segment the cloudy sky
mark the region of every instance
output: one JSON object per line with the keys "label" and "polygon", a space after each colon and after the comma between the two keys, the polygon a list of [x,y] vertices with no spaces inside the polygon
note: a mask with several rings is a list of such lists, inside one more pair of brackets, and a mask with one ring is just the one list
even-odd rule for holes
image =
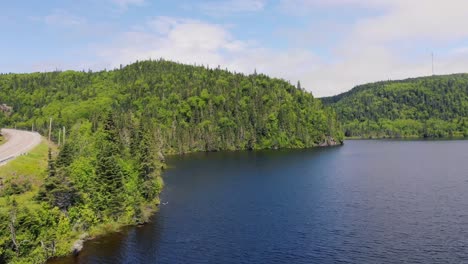
{"label": "cloudy sky", "polygon": [[209,0],[205,1],[185,0],[28,0],[4,1],[0,4],[0,22],[2,26],[0,42],[0,72],[25,72],[74,69],[79,70],[112,68],[127,64],[137,60],[163,58],[190,64],[203,64],[251,74],[255,70],[296,83],[299,79],[304,87],[318,97],[332,95],[345,91],[358,84],[374,81],[432,75],[431,53],[434,53],[436,74],[468,72],[468,0],[222,0]]}

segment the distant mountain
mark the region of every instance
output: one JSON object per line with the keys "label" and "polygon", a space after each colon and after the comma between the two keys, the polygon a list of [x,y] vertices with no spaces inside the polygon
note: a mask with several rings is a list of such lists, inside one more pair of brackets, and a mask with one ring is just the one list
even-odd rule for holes
{"label": "distant mountain", "polygon": [[388,137],[468,137],[468,74],[454,74],[452,75],[423,77],[396,81],[386,81],[367,84],[358,86],[347,92],[335,96],[322,98],[324,104],[332,106],[336,111],[343,126],[346,137],[371,137],[375,138]]}

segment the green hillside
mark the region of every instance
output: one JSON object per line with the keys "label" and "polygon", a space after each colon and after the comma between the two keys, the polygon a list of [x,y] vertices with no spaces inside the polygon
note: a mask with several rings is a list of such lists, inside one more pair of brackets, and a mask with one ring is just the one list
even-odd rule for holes
{"label": "green hillside", "polygon": [[346,137],[370,137],[374,138],[391,137],[468,137],[468,74],[453,74],[455,75],[425,77],[409,79],[398,81],[387,81],[361,85],[345,93],[330,97],[322,98],[324,103],[333,107],[337,113],[342,123]]}
{"label": "green hillside", "polygon": [[[247,76],[218,69],[184,65],[161,60],[138,62],[117,70],[96,72],[77,72],[73,71],[25,74],[0,74],[0,104],[5,104],[5,111],[0,111],[0,125],[28,129],[32,127],[46,135],[52,117],[52,139],[56,144],[61,143],[58,154],[53,148],[48,152],[43,149],[38,152],[38,160],[47,160],[47,169],[37,170],[37,176],[18,176],[15,170],[0,170],[5,184],[0,189],[0,262],[12,262],[37,263],[53,256],[69,253],[75,240],[114,230],[122,225],[145,222],[158,203],[158,195],[163,185],[160,177],[165,155],[201,151],[290,148],[301,148],[340,143],[343,137],[334,112],[310,94],[283,81],[256,74]],[[12,161],[12,168],[22,167],[20,161]]]}

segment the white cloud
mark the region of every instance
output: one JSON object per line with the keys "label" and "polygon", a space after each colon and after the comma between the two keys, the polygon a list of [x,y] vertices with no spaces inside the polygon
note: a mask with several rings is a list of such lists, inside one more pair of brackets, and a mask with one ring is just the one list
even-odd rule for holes
{"label": "white cloud", "polygon": [[231,15],[236,13],[249,12],[253,12],[260,11],[264,9],[266,5],[266,0],[227,0],[223,1],[211,1],[200,4],[198,6],[203,13],[214,16],[222,16]]}
{"label": "white cloud", "polygon": [[[146,24],[149,28],[151,30],[159,34],[167,34],[171,31],[177,26],[189,24],[202,24],[202,22],[197,20],[191,19],[173,17],[165,16],[161,16],[148,20]],[[145,30],[144,26],[141,30]]]}
{"label": "white cloud", "polygon": [[59,9],[55,9],[52,13],[43,17],[31,17],[30,19],[34,21],[39,21],[44,23],[50,26],[67,27],[76,27],[81,26],[87,23],[86,19],[82,17],[72,14],[65,10]]}
{"label": "white cloud", "polygon": [[348,10],[352,9],[355,10],[360,9],[364,10],[373,9],[378,10],[389,7],[393,6],[392,0],[279,0],[279,9],[288,14],[297,15],[308,16],[314,11],[326,12],[340,10]]}
{"label": "white cloud", "polygon": [[[468,17],[465,12],[468,8],[468,2],[463,0],[450,0],[446,1],[430,0],[323,0],[283,0],[281,7],[288,12],[300,12],[303,16],[318,10],[325,10],[329,12],[343,11],[352,12],[367,9],[364,16],[347,25],[340,42],[336,43],[329,48],[331,55],[326,62],[302,76],[303,83],[307,86],[312,88],[317,95],[333,95],[347,90],[358,84],[382,80],[431,75],[431,51],[436,49],[436,74],[442,74],[468,71],[467,53],[461,53],[465,56],[451,54],[449,50],[459,42],[468,39]],[[313,36],[325,36],[329,34],[326,29],[317,29],[307,33]],[[459,52],[463,47],[455,47]],[[441,54],[437,53],[439,49]]]}
{"label": "white cloud", "polygon": [[111,2],[119,7],[119,8],[124,9],[125,9],[132,5],[139,6],[143,5],[147,2],[144,0],[108,0]]}
{"label": "white cloud", "polygon": [[[301,11],[303,15],[323,10],[334,12],[338,9],[342,10],[372,9],[376,12],[365,11],[365,16],[356,18],[347,23],[333,16],[304,28],[295,28],[290,30],[286,27],[276,31],[279,36],[287,35],[291,46],[276,50],[254,40],[239,39],[232,35],[230,26],[191,19],[166,16],[155,17],[129,31],[116,34],[110,43],[94,47],[93,52],[97,55],[96,64],[114,67],[139,60],[164,58],[184,63],[226,67],[231,70],[252,73],[254,69],[273,76],[287,79],[294,83],[298,80],[317,96],[327,96],[346,91],[356,85],[374,81],[412,77],[431,74],[431,52],[435,50],[436,60],[435,69],[437,74],[457,72],[468,72],[468,46],[459,43],[468,42],[468,16],[464,15],[468,7],[468,2],[460,0],[449,0],[442,2],[434,0],[327,0],[283,0],[280,6],[287,4]],[[262,10],[265,6],[265,1],[237,1],[209,2],[205,8],[209,11],[208,4],[212,7],[218,5],[219,12],[245,12]],[[53,14],[44,20],[51,24],[77,25],[86,21],[61,11]],[[122,6],[132,4],[143,4],[143,0],[119,0]],[[327,54],[319,56],[314,50],[318,46],[327,47]],[[330,30],[338,31],[331,35]],[[306,43],[300,45],[293,43]]]}
{"label": "white cloud", "polygon": [[121,64],[126,64],[138,60],[163,58],[189,64],[207,64],[212,67],[222,66],[237,72],[252,73],[255,69],[260,73],[264,73],[293,80],[294,82],[309,71],[314,69],[313,62],[319,59],[308,50],[297,49],[286,52],[280,52],[258,46],[255,42],[238,40],[231,35],[226,26],[207,23],[201,21],[168,17],[158,17],[148,21],[148,30],[127,32],[118,37],[112,45],[112,48],[102,46],[97,49],[97,54],[101,60],[107,61],[110,67],[116,67]]}
{"label": "white cloud", "polygon": [[210,24],[199,21],[173,18],[169,17],[159,17],[149,21],[147,30],[141,31],[125,32],[115,40],[112,48],[105,47],[99,48],[98,55],[105,60],[110,62],[111,66],[116,66],[122,63],[128,63],[139,59],[158,58],[162,57],[169,59],[187,63],[208,63],[214,65],[222,62],[223,53],[232,51],[243,45],[239,41],[233,40],[232,36],[220,25]]}
{"label": "white cloud", "polygon": [[[138,32],[127,32],[119,41],[119,46],[100,54],[114,61],[114,65],[139,59],[156,58],[162,57],[186,63],[209,64],[213,66],[220,65],[229,69],[249,73],[255,68],[260,72],[287,79],[294,83],[298,80],[308,89],[318,96],[333,95],[347,90],[358,84],[375,81],[411,77],[431,74],[430,54],[432,49],[464,39],[468,38],[468,18],[465,14],[468,9],[468,2],[460,0],[441,1],[431,0],[331,0],[326,1],[312,0],[289,0],[282,3],[302,10],[306,14],[310,10],[343,8],[374,9],[379,10],[344,26],[342,21],[337,21],[341,41],[330,46],[330,55],[324,59],[314,54],[313,49],[302,46],[278,50],[269,49],[253,42],[234,39],[226,26],[211,24],[193,20],[169,17],[158,17],[148,22],[149,30]],[[436,73],[444,73],[468,71],[467,55],[465,51],[462,56],[436,54]],[[330,34],[326,31],[333,27],[333,20],[327,20],[327,27],[306,28],[301,32],[296,29],[290,32],[296,32],[304,39],[324,39]],[[219,5],[217,10],[255,10],[263,8],[265,2],[261,1],[257,4],[247,5],[247,1],[241,1],[236,5],[234,1],[226,1]]]}
{"label": "white cloud", "polygon": [[365,41],[372,42],[398,41],[404,39],[412,39],[423,38],[433,40],[453,40],[459,38],[468,36],[468,17],[465,12],[468,8],[468,1],[462,0],[439,1],[437,0],[415,0],[411,1],[403,0],[395,0],[392,7],[384,15],[362,20],[357,24],[353,34],[357,37]]}

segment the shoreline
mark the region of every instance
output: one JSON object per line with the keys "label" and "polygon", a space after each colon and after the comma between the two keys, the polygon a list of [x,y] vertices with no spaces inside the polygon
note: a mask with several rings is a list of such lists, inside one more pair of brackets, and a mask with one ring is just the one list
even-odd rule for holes
{"label": "shoreline", "polygon": [[[155,200],[156,204],[143,204],[148,210],[144,212],[145,216],[143,222],[125,223],[112,222],[110,223],[104,223],[95,227],[94,229],[87,233],[83,233],[78,236],[76,240],[72,241],[73,248],[66,254],[54,256],[46,259],[45,263],[53,264],[63,258],[74,256],[78,256],[84,247],[86,242],[98,239],[101,237],[115,233],[119,233],[125,228],[142,226],[148,224],[154,215],[159,212],[160,204],[159,196]],[[309,147],[299,148],[274,148],[270,149],[236,150],[199,151],[192,151],[185,153],[177,153],[167,154],[164,156],[181,156],[194,153],[202,153],[226,151],[251,151],[272,150],[274,151],[292,149],[308,149],[332,147],[338,147],[344,145],[344,140],[340,143],[323,146],[323,143]],[[164,169],[173,168],[164,163]],[[162,180],[162,174],[160,177]],[[74,248],[76,244],[77,248]]]}
{"label": "shoreline", "polygon": [[[58,260],[62,258],[75,255],[79,255],[85,244],[85,243],[113,233],[118,233],[127,227],[135,227],[149,223],[151,218],[159,211],[160,205],[159,196],[150,203],[145,203],[141,206],[145,208],[141,221],[127,221],[102,223],[82,233],[72,235],[72,239],[64,243],[72,246],[65,252],[65,250],[55,256],[46,259],[44,263],[54,263],[54,260]],[[409,137],[403,138],[388,138],[390,137],[372,138],[355,137],[351,138],[346,138],[339,144],[323,146],[319,145],[315,145],[310,147],[300,148],[295,148],[259,149],[262,150],[271,150],[275,151],[289,149],[308,149],[328,147],[338,147],[344,145],[346,140],[416,140],[418,141],[431,140],[435,141],[440,140],[467,140],[467,137],[434,138]],[[191,153],[195,153],[208,152],[206,151],[191,151],[191,152],[180,154],[174,153],[166,155],[168,156],[182,156]],[[254,150],[219,150],[213,152],[226,151],[260,151],[256,149]],[[165,168],[169,168],[165,162]],[[163,180],[162,179],[162,175],[158,176]]]}
{"label": "shoreline", "polygon": [[387,136],[381,137],[357,137],[352,136],[354,137],[345,137],[344,141],[345,140],[426,140],[430,141],[441,140],[467,140],[468,138],[468,137],[461,136],[445,137],[421,137],[417,136],[399,137],[385,137]]}
{"label": "shoreline", "polygon": [[[145,213],[145,219],[143,222],[125,223],[119,223],[115,222],[109,223],[104,223],[95,227],[94,229],[89,232],[91,234],[86,233],[80,234],[77,240],[73,241],[73,245],[77,244],[82,247],[75,251],[74,247],[66,254],[55,256],[47,259],[45,263],[53,264],[63,258],[74,256],[78,256],[86,243],[100,238],[104,236],[122,232],[126,228],[143,226],[149,223],[151,218],[158,213],[161,204],[158,196],[156,204],[145,204],[144,206],[149,209]],[[193,151],[179,154],[175,153],[165,155],[167,156],[181,156],[194,153],[202,153],[228,151],[252,151],[271,150],[278,151],[276,150],[299,149],[308,149],[330,147],[338,147],[344,145],[346,140],[422,140],[461,140],[468,139],[467,137],[455,138],[429,138],[408,137],[404,138],[371,138],[373,139],[365,138],[345,138],[341,144],[322,146],[318,145],[306,148],[290,148],[243,150],[228,150],[206,151]],[[169,166],[165,163],[165,168],[174,168]]]}
{"label": "shoreline", "polygon": [[87,242],[95,240],[105,236],[117,233],[121,233],[123,229],[132,227],[136,227],[144,225],[150,223],[150,219],[159,211],[160,205],[160,201],[158,196],[153,205],[149,203],[144,205],[147,210],[144,212],[145,216],[145,220],[143,222],[125,223],[112,222],[106,223],[101,224],[96,226],[88,232],[82,233],[75,240],[71,241],[73,246],[67,253],[54,256],[47,258],[44,263],[52,264],[64,258],[74,256],[78,256],[84,247]]}

